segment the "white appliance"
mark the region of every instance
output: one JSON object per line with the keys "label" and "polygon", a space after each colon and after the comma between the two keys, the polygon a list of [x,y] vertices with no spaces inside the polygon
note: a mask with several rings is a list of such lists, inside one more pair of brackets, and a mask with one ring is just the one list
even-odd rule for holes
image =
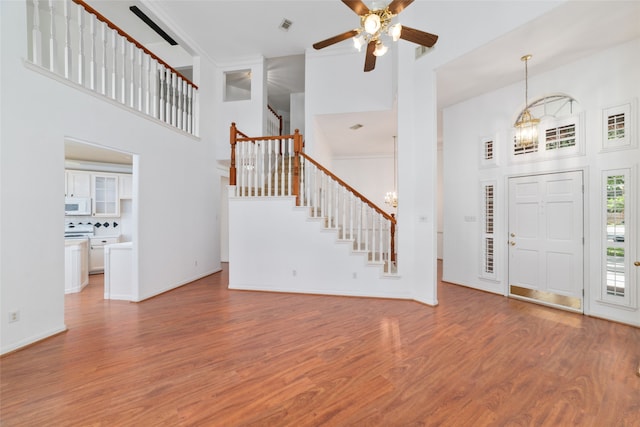
{"label": "white appliance", "polygon": [[91,199],[89,198],[65,197],[65,216],[79,216],[81,215],[86,216],[91,215]]}

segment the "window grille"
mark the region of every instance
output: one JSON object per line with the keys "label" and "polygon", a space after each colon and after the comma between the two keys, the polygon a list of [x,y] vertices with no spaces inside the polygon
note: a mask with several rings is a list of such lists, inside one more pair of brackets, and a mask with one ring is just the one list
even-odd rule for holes
{"label": "window grille", "polygon": [[525,144],[521,145],[518,141],[517,136],[516,138],[515,134],[513,139],[514,149],[513,154],[516,156],[538,152],[538,140],[537,140],[530,144]]}
{"label": "window grille", "polygon": [[632,121],[634,116],[633,112],[637,107],[637,101],[634,100],[629,103],[604,109],[603,108],[602,125],[603,132],[602,137],[602,146],[604,150],[612,150],[630,148],[637,146],[637,142],[632,134],[634,129]]}
{"label": "window grille", "polygon": [[625,113],[620,113],[618,114],[610,115],[607,119],[607,138],[609,141],[617,139],[621,139],[625,137]]}
{"label": "window grille", "polygon": [[485,140],[484,142],[483,140],[484,146],[484,159],[487,160],[493,160],[494,156],[494,144],[493,140]]}
{"label": "window grille", "polygon": [[545,132],[545,136],[546,150],[552,150],[575,146],[576,144],[576,129],[575,122],[567,125],[548,129]]}
{"label": "window grille", "polygon": [[496,279],[495,260],[495,209],[495,181],[482,183],[483,206],[481,207],[482,217],[482,246],[481,277],[491,279]]}
{"label": "window grille", "polygon": [[630,172],[628,169],[603,171],[603,218],[602,225],[604,233],[602,259],[602,299],[611,303],[628,306],[632,306],[631,277],[629,273],[629,246],[628,237],[632,220],[630,211],[629,194]]}

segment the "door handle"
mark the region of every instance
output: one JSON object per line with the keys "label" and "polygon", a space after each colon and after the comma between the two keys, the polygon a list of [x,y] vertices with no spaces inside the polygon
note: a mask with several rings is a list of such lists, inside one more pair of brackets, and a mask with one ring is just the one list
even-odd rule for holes
{"label": "door handle", "polygon": [[640,267],[640,261],[635,261],[634,264],[635,266]]}
{"label": "door handle", "polygon": [[511,241],[508,243],[512,246],[515,246],[517,244],[513,241]]}
{"label": "door handle", "polygon": [[510,235],[512,238],[516,236],[515,235],[514,233],[510,233]]}

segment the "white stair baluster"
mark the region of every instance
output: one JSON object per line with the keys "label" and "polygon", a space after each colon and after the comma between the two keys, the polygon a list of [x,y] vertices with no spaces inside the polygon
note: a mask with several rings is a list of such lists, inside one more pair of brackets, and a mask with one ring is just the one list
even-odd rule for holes
{"label": "white stair baluster", "polygon": [[96,86],[96,45],[95,41],[96,37],[96,29],[97,17],[91,13],[89,20],[90,32],[90,50],[89,73],[89,88],[95,92]]}
{"label": "white stair baluster", "polygon": [[105,22],[100,22],[101,30],[102,53],[101,70],[101,87],[100,91],[103,95],[107,96],[107,82],[108,78],[107,75],[108,71],[107,56],[107,26]]}
{"label": "white stair baluster", "polygon": [[129,44],[124,37],[120,37],[121,53],[121,60],[122,66],[121,64],[120,85],[120,102],[126,105],[127,101],[126,99],[127,87],[126,81],[127,75],[126,71],[127,59],[127,45]]}
{"label": "white stair baluster", "polygon": [[148,115],[152,115],[151,106],[151,74],[150,76],[151,68],[151,57],[148,55],[144,55],[144,70],[141,69],[141,79],[143,80],[144,94],[143,96],[144,100],[144,112]]}
{"label": "white stair baluster", "polygon": [[267,195],[271,196],[272,194],[273,169],[274,151],[273,144],[274,140],[267,140],[267,148],[268,156],[267,161],[268,165],[267,176],[267,183],[266,181],[267,189]]}
{"label": "white stair baluster", "polygon": [[77,5],[78,33],[78,40],[77,71],[78,69],[77,83],[83,86],[85,85],[85,54],[84,45],[85,23],[85,17],[87,14],[82,6]]}
{"label": "white stair baluster", "polygon": [[176,106],[176,120],[174,124],[177,128],[182,129],[182,85],[183,81],[181,77],[177,75],[176,79],[177,83],[176,92],[176,98],[175,102]]}
{"label": "white stair baluster", "polygon": [[192,134],[193,116],[192,118],[193,105],[193,101],[192,97],[193,91],[193,87],[192,85],[188,85],[187,98],[187,108],[188,106],[187,115],[187,132]]}
{"label": "white stair baluster", "polygon": [[181,126],[180,128],[185,131],[187,130],[187,114],[188,106],[186,100],[187,102],[187,97],[188,85],[186,81],[182,79],[182,96],[181,94],[182,113]]}
{"label": "white stair baluster", "polygon": [[115,30],[111,30],[112,59],[111,84],[111,97],[113,100],[117,100],[118,93],[117,89],[118,83],[118,42],[117,33]]}
{"label": "white stair baluster", "polygon": [[159,118],[159,97],[161,88],[161,84],[159,74],[159,69],[157,60],[154,59],[150,59],[149,80],[149,90],[151,94],[151,113],[154,118]]}
{"label": "white stair baluster", "polygon": [[137,110],[143,112],[144,98],[143,92],[144,84],[144,78],[143,80],[145,66],[144,65],[144,58],[148,58],[148,54],[143,57],[143,51],[140,49],[136,49],[137,59],[137,69],[136,67],[137,75],[136,79],[137,81],[136,89],[137,106]]}
{"label": "white stair baluster", "polygon": [[32,0],[33,6],[33,16],[32,39],[32,45],[31,60],[34,64],[39,65],[42,63],[42,51],[41,47],[42,37],[40,27],[40,21],[39,0]]}
{"label": "white stair baluster", "polygon": [[135,104],[135,96],[136,92],[135,83],[136,57],[135,52],[136,48],[134,44],[128,42],[129,48],[129,85],[129,89],[128,104],[130,108],[134,108]]}
{"label": "white stair baluster", "polygon": [[55,13],[55,0],[49,0],[50,25],[49,44],[49,70],[52,72],[56,72],[57,68],[57,43],[56,36]]}
{"label": "white stair baluster", "polygon": [[171,103],[171,124],[175,126],[176,126],[176,96],[177,76],[172,70],[171,75],[171,99],[170,97]]}
{"label": "white stair baluster", "polygon": [[166,86],[165,75],[165,69],[162,64],[158,64],[159,69],[158,74],[159,72],[159,86],[158,109],[158,113],[159,111],[158,117],[160,121],[165,121],[165,108],[166,104],[165,99],[165,90]]}
{"label": "white stair baluster", "polygon": [[377,218],[374,211],[372,210],[371,209],[372,219],[371,217],[372,231],[371,249],[372,255],[372,261],[376,261],[376,226]]}
{"label": "white stair baluster", "polygon": [[71,19],[69,7],[70,7],[69,0],[63,0],[63,8],[65,28],[65,34],[64,57],[64,77],[67,79],[71,79],[71,66],[72,62],[71,57],[72,53],[71,46],[71,34],[70,23]]}

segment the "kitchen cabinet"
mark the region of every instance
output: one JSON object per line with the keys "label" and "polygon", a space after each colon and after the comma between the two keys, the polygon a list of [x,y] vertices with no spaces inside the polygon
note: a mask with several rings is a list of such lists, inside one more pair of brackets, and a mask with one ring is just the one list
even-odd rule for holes
{"label": "kitchen cabinet", "polygon": [[104,246],[107,245],[117,243],[119,242],[119,237],[90,237],[89,262],[89,274],[102,273],[104,270]]}
{"label": "kitchen cabinet", "polygon": [[65,172],[65,197],[72,197],[91,198],[91,174],[83,171],[72,171],[70,170]]}
{"label": "kitchen cabinet", "polygon": [[119,177],[119,199],[132,199],[132,174],[120,174]]}
{"label": "kitchen cabinet", "polygon": [[88,239],[65,239],[65,293],[73,293],[80,292],[88,283]]}
{"label": "kitchen cabinet", "polygon": [[92,186],[92,205],[93,216],[97,217],[114,216],[120,216],[119,196],[118,193],[119,187],[117,174],[91,174]]}

